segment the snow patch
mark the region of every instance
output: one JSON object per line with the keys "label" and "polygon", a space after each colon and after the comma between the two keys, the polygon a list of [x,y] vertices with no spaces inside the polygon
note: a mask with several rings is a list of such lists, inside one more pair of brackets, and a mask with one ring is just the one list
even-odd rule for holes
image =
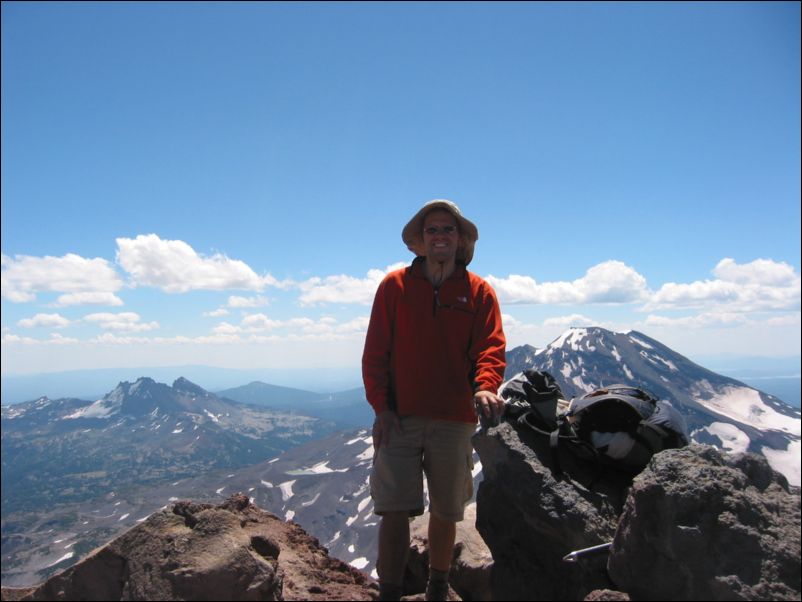
{"label": "snow patch", "polygon": [[655,348],[651,345],[635,337],[630,334],[629,337],[632,341],[648,349],[652,349]]}
{"label": "snow patch", "polygon": [[46,568],[49,567],[54,566],[60,563],[73,557],[75,553],[73,552],[69,552],[57,560],[49,564]]}
{"label": "snow patch", "polygon": [[748,435],[730,423],[715,422],[702,429],[719,438],[722,442],[722,448],[729,453],[742,453],[747,451],[750,441]]}
{"label": "snow patch", "polygon": [[634,381],[634,376],[633,374],[626,364],[623,364],[622,366],[625,373],[627,377],[630,381]]}
{"label": "snow patch", "polygon": [[310,501],[302,503],[301,506],[303,507],[307,507],[312,505],[317,501],[320,496],[320,493],[317,493],[314,498]]}
{"label": "snow patch", "polygon": [[107,419],[116,414],[120,411],[122,404],[121,400],[114,401],[110,400],[100,399],[85,407],[79,409],[72,414],[64,417],[64,419],[95,418]]}
{"label": "snow patch", "polygon": [[374,449],[372,445],[366,449],[363,453],[356,456],[356,461],[364,461],[372,459],[374,455]]}
{"label": "snow patch", "polygon": [[286,502],[287,500],[291,498],[294,494],[292,490],[292,487],[296,480],[291,480],[293,481],[288,481],[280,484],[279,487],[281,491],[282,495],[282,500]]}
{"label": "snow patch", "polygon": [[361,440],[365,440],[365,435],[368,431],[362,430],[357,435],[357,437],[346,442],[345,445],[351,445]]}
{"label": "snow patch", "polygon": [[131,513],[125,513],[127,514],[123,514],[118,520],[118,522],[123,520],[127,518],[130,514]]}
{"label": "snow patch", "polygon": [[362,512],[365,508],[370,503],[372,498],[371,497],[367,497],[359,502],[357,509],[358,512]]}
{"label": "snow patch", "polygon": [[615,346],[613,346],[612,353],[617,362],[621,362],[622,357]]}
{"label": "snow patch", "polygon": [[778,430],[799,437],[802,431],[800,419],[783,415],[764,403],[758,391],[747,387],[733,386],[726,386],[716,393],[706,380],[699,384],[707,384],[713,395],[710,399],[702,399],[696,398],[695,400],[716,413],[762,430]]}
{"label": "snow patch", "polygon": [[205,414],[215,423],[219,423],[219,420],[217,416],[216,416],[206,409],[204,409]]}
{"label": "snow patch", "polygon": [[790,485],[795,486],[800,486],[801,482],[800,467],[800,454],[802,451],[802,440],[790,441],[787,450],[776,450],[765,446],[761,448],[762,453],[767,459],[772,468],[786,476]]}
{"label": "snow patch", "polygon": [[295,515],[295,512],[291,510],[288,510],[285,515],[285,521],[289,521],[293,519]]}
{"label": "snow patch", "polygon": [[347,472],[350,468],[338,469],[332,469],[327,466],[329,461],[325,461],[317,464],[309,468],[304,468],[304,469],[288,471],[286,474],[293,476],[311,475],[315,475],[333,473],[337,472],[342,473]]}
{"label": "snow patch", "polygon": [[359,570],[361,570],[370,563],[365,557],[360,557],[349,562],[349,564]]}

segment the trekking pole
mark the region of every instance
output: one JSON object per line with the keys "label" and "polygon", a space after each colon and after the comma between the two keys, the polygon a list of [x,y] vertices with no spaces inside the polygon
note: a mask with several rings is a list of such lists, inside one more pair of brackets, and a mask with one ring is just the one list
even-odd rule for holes
{"label": "trekking pole", "polygon": [[563,557],[563,561],[574,563],[590,556],[595,556],[595,555],[608,552],[613,542],[609,542],[607,543],[601,544],[571,552]]}

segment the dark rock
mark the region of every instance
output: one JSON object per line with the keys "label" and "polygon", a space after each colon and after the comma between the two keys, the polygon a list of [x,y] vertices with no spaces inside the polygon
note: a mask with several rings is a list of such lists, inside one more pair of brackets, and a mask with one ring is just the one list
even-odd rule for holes
{"label": "dark rock", "polygon": [[247,503],[248,497],[238,494],[219,506],[184,501],[151,516],[144,522],[96,551],[84,560],[29,591],[3,589],[3,599],[45,600],[371,600],[376,598],[376,591],[365,574],[328,555],[325,549],[299,527]]}
{"label": "dark rock", "polygon": [[482,462],[484,477],[477,494],[477,528],[493,554],[492,598],[500,600],[577,600],[593,590],[611,587],[605,568],[606,558],[603,554],[571,565],[561,560],[569,552],[608,542],[612,540],[630,479],[622,475],[601,473],[575,459],[568,453],[561,453],[560,461],[565,473],[562,477],[555,476],[547,438],[505,423],[474,435],[473,442]]}
{"label": "dark rock", "polygon": [[694,445],[688,448],[664,451],[654,456],[649,466],[635,479],[612,546],[608,565],[610,576],[617,586],[637,599],[650,600],[800,600],[800,498],[798,492],[790,492],[786,478],[773,471],[762,456],[747,454],[731,458],[710,447]]}
{"label": "dark rock", "polygon": [[609,601],[623,601],[625,602],[631,600],[628,594],[618,591],[606,589],[604,590],[595,590],[587,595],[583,600],[586,602]]}

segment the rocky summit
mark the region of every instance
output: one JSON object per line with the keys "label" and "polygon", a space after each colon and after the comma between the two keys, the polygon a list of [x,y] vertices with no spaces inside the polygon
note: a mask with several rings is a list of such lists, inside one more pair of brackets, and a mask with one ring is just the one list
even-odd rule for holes
{"label": "rocky summit", "polygon": [[[491,550],[494,561],[491,583],[492,599],[533,600],[627,599],[652,600],[800,600],[800,493],[760,455],[749,453],[727,456],[712,447],[698,444],[658,453],[634,480],[611,471],[600,471],[569,455],[560,455],[564,474],[555,476],[548,440],[504,422],[474,435],[474,445],[481,458],[485,474],[477,495],[477,528]],[[574,556],[573,564],[562,559],[570,553],[607,543],[612,545]]]}
{"label": "rocky summit", "polygon": [[3,589],[3,600],[360,600],[375,599],[378,591],[365,574],[334,558],[295,523],[285,521],[252,505],[245,495],[234,495],[221,505],[199,504],[183,501],[155,514],[74,566],[51,578],[38,587],[21,590]]}

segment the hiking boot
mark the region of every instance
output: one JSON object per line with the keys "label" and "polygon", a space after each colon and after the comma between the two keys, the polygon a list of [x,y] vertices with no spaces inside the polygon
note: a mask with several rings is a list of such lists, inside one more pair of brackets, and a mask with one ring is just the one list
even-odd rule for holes
{"label": "hiking boot", "polygon": [[449,594],[449,586],[447,581],[434,581],[430,580],[427,585],[424,599],[427,601],[445,601],[450,599]]}

